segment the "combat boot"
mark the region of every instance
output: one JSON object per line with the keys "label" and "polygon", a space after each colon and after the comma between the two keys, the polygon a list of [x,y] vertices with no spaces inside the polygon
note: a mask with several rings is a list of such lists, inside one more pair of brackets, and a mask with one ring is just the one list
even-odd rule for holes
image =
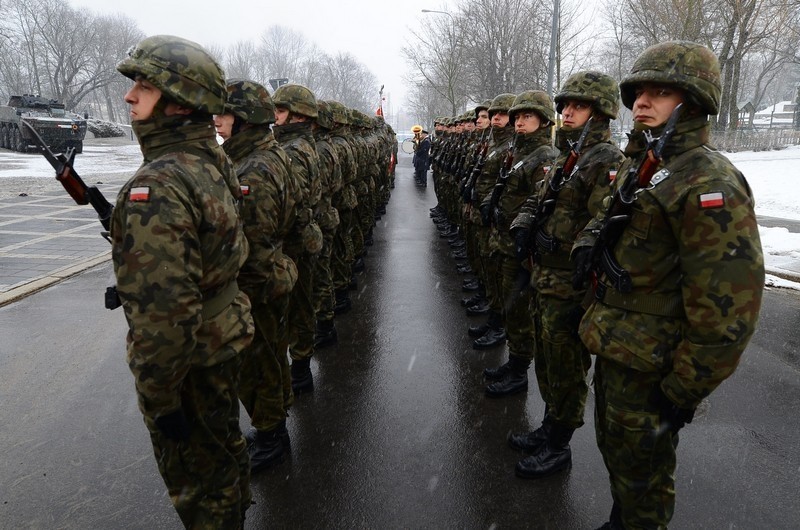
{"label": "combat boot", "polygon": [[350,311],[352,307],[352,303],[347,289],[335,291],[335,302],[334,311],[335,315],[338,315],[346,313]]}
{"label": "combat boot", "polygon": [[490,310],[487,322],[489,329],[480,337],[473,342],[473,348],[478,350],[485,349],[489,349],[502,344],[505,344],[506,336],[505,330],[502,326],[502,318],[499,313]]}
{"label": "combat boot", "polygon": [[316,323],[315,338],[314,349],[320,349],[338,343],[338,333],[334,324],[334,320],[319,320]]}
{"label": "combat boot", "polygon": [[511,371],[511,362],[510,360],[505,363],[495,368],[487,368],[483,370],[483,374],[485,378],[491,381],[499,381],[503,379],[507,373]]}
{"label": "combat boot", "polygon": [[296,395],[307,392],[313,392],[314,388],[313,383],[313,377],[310,368],[310,358],[292,360],[290,372],[291,372],[291,382],[292,390]]}
{"label": "combat boot", "polygon": [[470,307],[479,303],[486,299],[480,292],[468,297],[462,298],[460,303],[464,307]]}
{"label": "combat boot", "polygon": [[284,461],[285,452],[278,426],[268,431],[257,430],[253,444],[247,448],[250,460],[251,472],[255,473],[269,468]]}
{"label": "combat boot", "polygon": [[470,326],[468,329],[468,335],[471,337],[477,338],[481,337],[487,333],[490,329],[488,322],[483,324]]}
{"label": "combat boot", "polygon": [[510,433],[508,437],[508,443],[510,447],[528,454],[537,454],[545,445],[548,438],[551,427],[549,420],[546,416],[540,427],[531,432],[517,433]]}
{"label": "combat boot", "polygon": [[488,300],[485,299],[477,304],[467,307],[466,312],[467,316],[477,316],[486,314],[490,312],[490,306]]}
{"label": "combat boot", "polygon": [[451,252],[451,257],[455,259],[465,259],[468,257],[466,252],[464,248],[461,248],[461,249]]}
{"label": "combat boot", "polygon": [[462,281],[462,291],[467,292],[472,292],[477,291],[480,287],[480,282],[475,278],[470,279]]}
{"label": "combat boot", "polygon": [[485,389],[485,394],[489,397],[495,398],[508,396],[528,390],[528,382],[527,371],[530,364],[529,360],[516,355],[509,355],[508,369],[499,381],[494,382],[488,385]]}
{"label": "combat boot", "polygon": [[571,467],[571,450],[569,443],[575,430],[553,422],[545,446],[537,453],[527,457],[517,463],[515,470],[516,476],[527,479],[535,479],[548,476]]}

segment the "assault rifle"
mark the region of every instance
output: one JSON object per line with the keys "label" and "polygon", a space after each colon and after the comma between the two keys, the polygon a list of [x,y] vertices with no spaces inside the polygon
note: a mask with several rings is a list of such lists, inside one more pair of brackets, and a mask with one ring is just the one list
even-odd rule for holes
{"label": "assault rifle", "polygon": [[672,112],[660,137],[654,138],[649,130],[644,133],[648,145],[646,152],[638,168],[631,167],[625,179],[613,195],[602,225],[588,258],[589,269],[595,273],[605,272],[613,287],[621,293],[629,293],[632,289],[632,281],[630,275],[617,261],[612,253],[631,217],[632,207],[637,191],[650,185],[651,180],[663,158],[664,148],[676,131],[676,125],[682,109],[681,103]]}
{"label": "assault rifle", "polygon": [[494,225],[497,226],[500,224],[501,213],[499,209],[499,201],[508,181],[513,164],[514,158],[514,148],[516,143],[517,135],[515,134],[512,141],[509,146],[503,165],[500,170],[498,178],[492,192],[490,199],[490,215]]}
{"label": "assault rifle", "polygon": [[470,172],[466,179],[462,193],[462,199],[465,204],[471,204],[477,200],[475,196],[475,185],[478,177],[482,171],[488,151],[489,137],[491,133],[491,127],[484,130],[473,154],[473,158],[470,164]]}
{"label": "assault rifle", "polygon": [[535,237],[535,245],[531,245],[535,255],[539,247],[550,254],[558,249],[558,241],[545,233],[542,229],[546,221],[553,212],[560,192],[563,187],[572,177],[575,170],[575,166],[579,158],[591,125],[593,121],[592,115],[585,124],[579,139],[575,142],[570,142],[570,151],[563,165],[557,168],[552,177],[547,182],[547,186],[544,197],[538,204],[534,215],[533,228],[530,235]]}
{"label": "assault rifle", "polygon": [[[89,204],[94,208],[105,231],[100,234],[111,244],[111,240],[109,232],[113,206],[95,186],[87,186],[73,167],[75,155],[75,148],[68,148],[65,153],[54,154],[30,124],[22,119],[21,124],[27,128],[38,150],[47,160],[56,172],[56,178],[62,185],[67,192],[78,205],[84,205]],[[107,287],[105,295],[105,308],[114,309],[121,305],[117,294],[116,287]]]}

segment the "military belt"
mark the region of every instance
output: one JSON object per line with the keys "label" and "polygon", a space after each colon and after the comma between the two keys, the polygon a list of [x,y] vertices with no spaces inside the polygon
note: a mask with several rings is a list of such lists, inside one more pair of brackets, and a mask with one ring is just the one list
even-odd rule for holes
{"label": "military belt", "polygon": [[635,293],[623,293],[602,282],[597,285],[595,292],[595,298],[606,305],[622,309],[658,316],[673,318],[684,318],[685,316],[681,294],[666,295]]}
{"label": "military belt", "polygon": [[239,291],[238,283],[235,279],[227,285],[215,295],[208,299],[203,300],[201,313],[203,320],[208,320],[218,315],[233,302]]}
{"label": "military belt", "polygon": [[568,270],[572,269],[572,265],[569,259],[569,254],[560,252],[554,254],[543,252],[538,252],[536,256],[536,263],[544,267]]}

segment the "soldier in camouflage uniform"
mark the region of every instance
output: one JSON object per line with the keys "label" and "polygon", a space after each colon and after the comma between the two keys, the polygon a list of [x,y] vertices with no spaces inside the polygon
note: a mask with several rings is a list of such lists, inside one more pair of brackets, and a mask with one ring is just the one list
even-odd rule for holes
{"label": "soldier in camouflage uniform", "polygon": [[235,280],[247,255],[247,243],[238,214],[237,201],[242,198],[234,169],[216,140],[211,115],[223,111],[226,93],[223,71],[209,54],[197,44],[174,36],[156,36],[143,39],[116,68],[135,83],[125,96],[144,159],[142,166],[120,191],[111,221],[112,255],[118,291],[128,324],[127,351],[129,366],[134,375],[139,406],[150,434],[158,467],[172,501],[186,529],[240,529],[250,503],[248,459],[245,442],[239,427],[238,381],[241,353],[254,337],[249,301]]}
{"label": "soldier in camouflage uniform", "polygon": [[[708,145],[710,128],[708,116],[718,113],[720,93],[720,65],[715,55],[703,45],[685,41],[658,44],[644,50],[620,85],[622,102],[633,111],[634,128],[624,154],[628,156],[611,188],[616,192],[632,179],[647,150],[645,131],[660,137],[673,110],[682,102],[675,132],[666,144],[658,170],[647,185],[636,190],[629,217],[615,246],[606,247],[609,267],[594,269],[598,275],[594,300],[580,323],[579,334],[591,353],[595,355],[596,440],[609,473],[614,504],[606,528],[666,528],[674,512],[674,476],[679,429],[692,420],[694,411],[734,370],[756,327],[764,283],[764,266],[752,195],[744,176],[723,156]],[[571,254],[576,264],[576,284],[584,279],[584,273],[593,263],[591,247],[603,223],[603,213],[579,237]],[[631,283],[619,281],[624,275]]]}
{"label": "soldier in camouflage uniform", "polygon": [[238,283],[251,301],[253,318],[257,332],[251,345],[243,354],[239,397],[251,419],[253,427],[246,435],[252,472],[268,468],[282,461],[289,448],[289,437],[286,427],[287,412],[293,400],[291,389],[287,351],[279,346],[286,343],[286,319],[291,292],[297,278],[297,269],[294,262],[283,252],[283,241],[292,228],[296,214],[295,207],[299,192],[299,183],[295,181],[289,158],[274,138],[269,125],[275,121],[274,106],[267,90],[260,84],[247,80],[230,80],[227,87],[228,94],[224,113],[213,117],[217,132],[224,140],[223,148],[233,162],[242,192],[243,200],[241,213],[250,250],[249,255],[239,274]]}
{"label": "soldier in camouflage uniform", "polygon": [[481,277],[489,303],[490,309],[486,323],[470,326],[468,330],[469,336],[476,338],[472,345],[476,349],[487,349],[506,344],[506,334],[503,324],[503,302],[496,286],[499,273],[497,260],[492,257],[492,250],[489,245],[491,229],[488,209],[481,210],[480,206],[492,193],[507,152],[510,148],[514,132],[513,123],[509,120],[508,111],[516,98],[515,94],[505,93],[494,97],[488,110],[491,126],[491,138],[483,168],[475,180],[470,221],[477,227],[476,233],[481,263]]}
{"label": "soldier in camouflage uniform", "polygon": [[484,369],[484,376],[490,381],[485,390],[488,397],[502,397],[525,391],[528,386],[527,371],[535,355],[534,322],[529,312],[531,293],[529,287],[530,271],[526,269],[515,248],[515,242],[510,233],[510,227],[524,204],[551,166],[557,154],[551,144],[552,128],[555,118],[552,101],[544,91],[533,90],[523,92],[517,96],[509,110],[509,116],[514,122],[516,132],[511,153],[513,165],[508,168],[508,160],[490,196],[481,203],[482,216],[491,218],[492,229],[489,245],[498,268],[495,288],[502,303],[503,318],[508,339],[509,360],[504,366]]}
{"label": "soldier in camouflage uniform", "polygon": [[275,137],[291,159],[293,172],[301,185],[302,197],[297,206],[297,221],[285,244],[285,251],[294,261],[298,269],[298,278],[292,293],[289,309],[290,332],[289,337],[292,388],[295,394],[313,391],[313,379],[309,364],[314,352],[316,321],[313,291],[315,270],[317,257],[323,246],[323,236],[317,221],[322,192],[322,185],[319,173],[319,159],[312,130],[312,123],[318,115],[316,98],[309,89],[300,85],[288,84],[280,87],[273,94],[276,118],[273,128]]}
{"label": "soldier in camouflage uniform", "polygon": [[[569,77],[555,98],[557,110],[563,117],[563,124],[556,133],[556,145],[561,154],[537,193],[531,196],[512,225],[518,256],[525,260],[533,253],[532,287],[535,293],[530,312],[538,325],[535,366],[539,389],[547,408],[541,426],[532,432],[509,435],[509,445],[530,455],[517,464],[516,475],[525,478],[539,478],[570,467],[571,452],[568,444],[574,430],[582,426],[588,387],[586,380],[592,358],[576,333],[583,310],[581,305],[586,293],[585,288],[575,289],[572,284],[572,266],[568,258],[577,235],[602,208],[602,201],[608,195],[611,178],[619,168],[624,157],[611,140],[610,121],[617,117],[619,94],[617,82],[606,74],[585,70]],[[569,175],[565,174],[565,163],[574,149],[580,150]]]}
{"label": "soldier in camouflage uniform", "polygon": [[334,308],[335,304],[331,260],[334,238],[340,223],[339,212],[333,204],[333,198],[341,191],[343,184],[340,161],[329,132],[334,128],[333,112],[329,104],[321,100],[317,100],[318,115],[314,128],[314,136],[319,157],[320,178],[323,188],[319,209],[319,223],[323,233],[323,246],[318,258],[315,273],[315,286],[314,291],[316,316],[315,349],[335,344],[339,338],[334,323]]}

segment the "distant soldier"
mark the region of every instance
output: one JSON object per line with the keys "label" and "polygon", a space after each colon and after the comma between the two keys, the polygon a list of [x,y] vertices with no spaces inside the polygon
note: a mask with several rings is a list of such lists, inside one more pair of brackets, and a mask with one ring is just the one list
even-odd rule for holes
{"label": "distant soldier", "polygon": [[[597,356],[595,368],[596,437],[610,476],[613,504],[610,520],[603,528],[666,528],[674,512],[674,476],[679,430],[693,419],[695,408],[732,374],[756,327],[764,283],[764,264],[751,191],[743,175],[723,156],[709,146],[709,115],[718,114],[720,95],[720,65],[715,55],[707,47],[684,40],[653,45],[642,53],[620,85],[622,102],[633,111],[634,128],[624,154],[629,157],[616,177],[608,210],[589,224],[571,252],[576,265],[576,286],[583,281],[586,269],[593,268],[598,276],[594,300],[580,323],[579,334],[591,353]],[[658,165],[651,171],[642,161]],[[665,142],[650,141],[650,135]],[[597,240],[601,246],[591,250]]]}
{"label": "distant soldier", "polygon": [[247,244],[236,206],[241,194],[234,169],[215,137],[211,114],[223,113],[226,96],[224,73],[211,56],[198,44],[174,36],[154,36],[142,40],[116,68],[135,82],[124,98],[131,107],[132,126],[141,147],[144,163],[120,191],[111,223],[112,255],[119,293],[128,323],[128,363],[135,377],[139,406],[150,434],[159,470],[184,527],[239,529],[250,504],[248,455],[239,424],[238,385],[241,353],[250,343],[254,335],[249,300],[237,285],[237,277],[247,255]]}
{"label": "distant soldier", "polygon": [[309,89],[301,85],[289,84],[280,87],[272,94],[276,110],[276,121],[273,127],[275,137],[292,160],[292,169],[301,184],[302,196],[298,205],[297,221],[294,229],[287,239],[285,250],[298,267],[298,280],[293,290],[289,309],[291,372],[292,386],[295,393],[313,391],[313,377],[309,365],[314,352],[316,321],[313,297],[314,275],[317,256],[321,250],[323,242],[322,232],[317,222],[322,191],[322,186],[319,174],[319,160],[312,129],[312,123],[318,115],[316,98]]}
{"label": "distant soldier", "polygon": [[248,258],[240,272],[238,282],[251,301],[253,318],[257,332],[251,345],[244,353],[241,374],[240,397],[254,428],[246,434],[253,473],[268,468],[282,461],[289,448],[289,437],[286,426],[287,412],[293,400],[290,382],[288,354],[285,348],[287,329],[287,312],[292,289],[297,279],[297,269],[294,262],[283,252],[283,241],[292,228],[296,215],[296,201],[299,185],[294,179],[289,158],[274,137],[269,125],[275,121],[274,106],[266,88],[256,82],[245,80],[230,80],[227,87],[228,94],[224,113],[213,117],[217,132],[224,140],[223,148],[233,162],[243,195],[242,216],[250,250]]}
{"label": "distant soldier", "polygon": [[581,306],[586,293],[585,286],[575,289],[572,284],[572,266],[569,257],[575,239],[588,222],[602,210],[602,202],[609,192],[610,184],[625,157],[611,140],[610,122],[618,113],[619,90],[616,80],[600,72],[584,71],[570,76],[555,97],[556,106],[563,119],[563,125],[556,131],[556,146],[560,151],[560,156],[536,193],[528,200],[511,227],[519,258],[525,260],[532,254],[535,262],[531,282],[535,292],[531,313],[538,323],[535,369],[539,389],[546,408],[541,426],[532,432],[509,435],[509,445],[531,455],[518,463],[515,474],[524,478],[539,478],[567,468],[571,463],[570,440],[574,430],[583,425],[588,386],[586,380],[591,361],[589,353],[576,333],[583,310]]}

